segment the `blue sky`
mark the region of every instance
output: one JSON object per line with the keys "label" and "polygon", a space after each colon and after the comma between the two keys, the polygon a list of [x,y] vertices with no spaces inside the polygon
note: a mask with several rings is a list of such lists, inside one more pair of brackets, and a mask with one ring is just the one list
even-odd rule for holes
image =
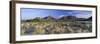
{"label": "blue sky", "polygon": [[65,16],[75,16],[79,18],[90,18],[88,17],[92,16],[92,11],[88,10],[66,10],[52,9],[47,9],[33,8],[21,8],[20,12],[21,10],[21,20],[33,19],[37,17],[38,17],[42,18],[47,16],[51,16],[55,18],[59,18]]}

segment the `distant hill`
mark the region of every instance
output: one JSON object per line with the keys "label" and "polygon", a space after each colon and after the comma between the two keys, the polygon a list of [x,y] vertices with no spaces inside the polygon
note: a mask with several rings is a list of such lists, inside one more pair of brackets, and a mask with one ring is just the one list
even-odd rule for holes
{"label": "distant hill", "polygon": [[49,21],[55,21],[57,19],[51,16],[47,16],[47,17],[42,18]]}
{"label": "distant hill", "polygon": [[64,21],[69,20],[76,20],[78,18],[74,16],[64,16],[59,19],[60,20],[66,20]]}
{"label": "distant hill", "polygon": [[58,19],[55,18],[51,16],[48,16],[43,18],[37,17],[33,19],[26,20],[22,20],[22,22],[26,22],[37,21],[92,21],[92,16],[87,19],[85,18],[78,18],[75,16],[64,16]]}
{"label": "distant hill", "polygon": [[38,17],[37,17],[33,19],[24,20],[27,22],[37,21],[41,21],[42,18]]}
{"label": "distant hill", "polygon": [[47,20],[51,19],[50,20],[56,19],[55,18],[51,16],[48,16],[43,18],[44,19],[49,19]]}
{"label": "distant hill", "polygon": [[92,16],[87,19],[87,20],[92,21]]}
{"label": "distant hill", "polygon": [[92,21],[92,16],[86,19],[87,18],[79,18],[76,20],[81,21]]}

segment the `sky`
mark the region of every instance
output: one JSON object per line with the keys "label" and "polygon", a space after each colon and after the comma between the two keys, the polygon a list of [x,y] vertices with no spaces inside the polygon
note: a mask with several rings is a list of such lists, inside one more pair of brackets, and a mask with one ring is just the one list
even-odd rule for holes
{"label": "sky", "polygon": [[67,10],[53,9],[48,9],[34,8],[22,8],[20,9],[21,15],[21,20],[33,19],[37,17],[38,17],[42,18],[47,16],[51,16],[58,19],[59,18],[65,16],[75,16],[79,18],[88,18],[92,16],[92,11],[88,10]]}

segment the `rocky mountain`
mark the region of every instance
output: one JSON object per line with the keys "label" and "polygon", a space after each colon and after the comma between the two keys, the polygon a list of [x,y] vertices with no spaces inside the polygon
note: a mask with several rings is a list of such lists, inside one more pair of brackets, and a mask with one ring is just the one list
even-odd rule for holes
{"label": "rocky mountain", "polygon": [[87,19],[88,20],[92,21],[92,20],[92,16]]}
{"label": "rocky mountain", "polygon": [[64,16],[58,19],[55,18],[51,16],[48,16],[43,18],[37,17],[33,19],[27,20],[26,21],[26,22],[35,21],[91,21],[92,20],[92,16],[87,19],[85,18],[78,18],[75,16]]}
{"label": "rocky mountain", "polygon": [[48,20],[50,21],[53,21],[57,19],[51,16],[47,16],[47,17],[42,18]]}
{"label": "rocky mountain", "polygon": [[86,19],[87,18],[79,18],[76,20],[81,21],[92,21],[92,16]]}
{"label": "rocky mountain", "polygon": [[55,18],[51,16],[47,16],[47,17],[42,18],[44,19],[55,19]]}
{"label": "rocky mountain", "polygon": [[59,19],[60,20],[76,20],[78,18],[74,16],[64,16]]}

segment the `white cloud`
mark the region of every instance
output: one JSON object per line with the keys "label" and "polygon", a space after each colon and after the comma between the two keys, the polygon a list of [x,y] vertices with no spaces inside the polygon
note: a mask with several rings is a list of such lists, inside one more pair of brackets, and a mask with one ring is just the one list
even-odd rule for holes
{"label": "white cloud", "polygon": [[60,18],[66,15],[60,15],[59,18]]}
{"label": "white cloud", "polygon": [[74,15],[79,18],[88,18],[92,16],[89,14],[85,15],[79,14]]}

